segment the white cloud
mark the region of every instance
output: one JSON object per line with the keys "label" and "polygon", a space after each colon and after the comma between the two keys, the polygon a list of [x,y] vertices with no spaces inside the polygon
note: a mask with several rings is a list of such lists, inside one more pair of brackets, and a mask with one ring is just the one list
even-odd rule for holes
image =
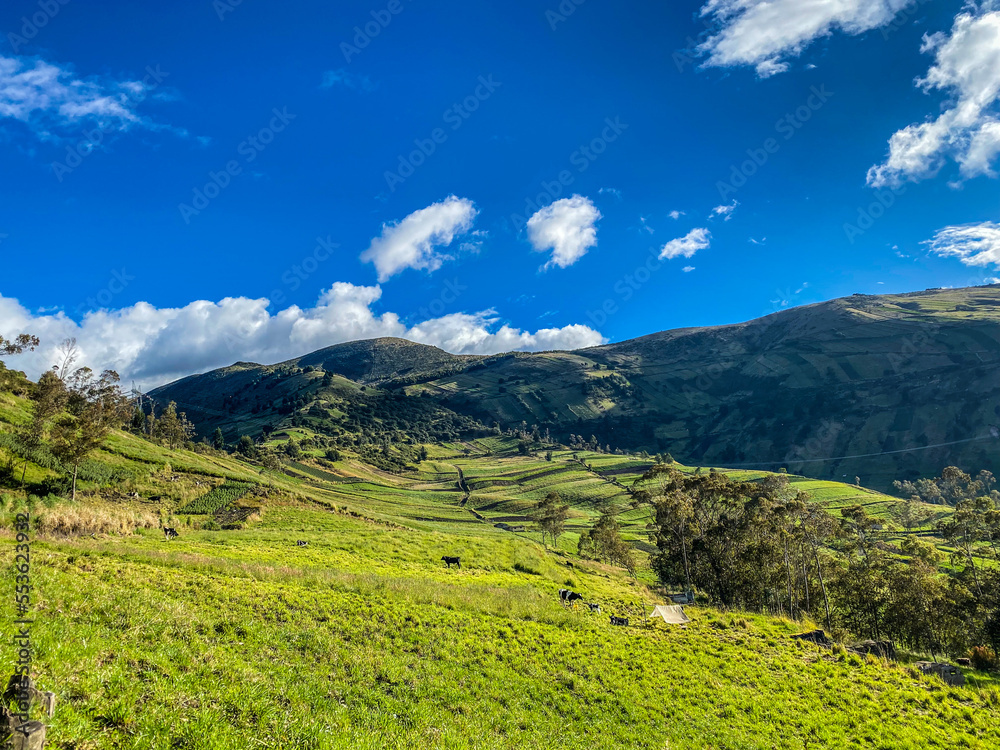
{"label": "white cloud", "polygon": [[336,86],[343,86],[352,90],[359,90],[365,92],[371,92],[376,90],[378,86],[366,75],[356,75],[344,68],[335,70],[328,70],[323,73],[322,81],[320,87],[326,89],[332,88]]}
{"label": "white cloud", "polygon": [[31,313],[16,300],[0,296],[0,334],[7,336],[27,331],[39,336],[44,344],[39,351],[9,360],[9,364],[36,377],[54,363],[59,343],[69,337],[77,338],[82,354],[80,363],[96,370],[116,369],[126,382],[150,388],[182,377],[242,361],[275,363],[341,342],[387,336],[399,337],[439,347],[454,353],[488,354],[514,350],[572,349],[598,345],[606,340],[597,332],[582,324],[529,332],[501,324],[495,311],[450,314],[407,327],[394,312],[375,314],[371,307],[381,298],[382,288],[339,282],[323,293],[315,306],[306,310],[295,306],[270,314],[268,299],[228,298],[218,302],[196,301],[181,308],[159,309],[143,302],[122,310],[91,312],[79,324],[63,314]]}
{"label": "white cloud", "polygon": [[931,253],[944,257],[958,258],[964,265],[980,267],[991,265],[1000,266],[1000,223],[985,222],[983,223],[948,227],[939,231],[932,240],[925,242]]}
{"label": "white cloud", "polygon": [[762,79],[789,70],[788,59],[796,57],[813,41],[838,31],[851,35],[857,35],[889,24],[899,11],[912,4],[914,0],[708,0],[700,14],[720,28],[699,47],[699,52],[707,56],[706,65],[715,67],[754,66]]}
{"label": "white cloud", "polygon": [[721,205],[714,208],[711,214],[711,218],[724,217],[724,221],[729,221],[739,204],[735,199],[731,205]]}
{"label": "white cloud", "polygon": [[451,260],[452,256],[441,253],[440,248],[449,246],[456,237],[470,232],[478,212],[471,200],[450,196],[445,200],[413,213],[397,223],[383,225],[382,233],[360,257],[362,261],[374,263],[380,283],[409,268],[431,272],[441,267],[446,260]]}
{"label": "white cloud", "polygon": [[672,259],[680,257],[691,258],[699,251],[710,247],[711,233],[706,228],[697,228],[688,233],[685,237],[676,239],[669,242],[663,247],[659,259]]}
{"label": "white cloud", "polygon": [[696,270],[697,269],[693,266],[686,266],[681,270],[685,273],[690,273]]}
{"label": "white cloud", "polygon": [[869,169],[868,183],[874,187],[896,186],[906,181],[916,181],[936,175],[950,156],[958,163],[963,179],[984,175],[995,176],[992,165],[1000,151],[1000,110],[997,105],[1000,94],[1000,11],[963,12],[957,16],[950,34],[941,33],[924,37],[923,51],[935,53],[935,61],[925,77],[916,82],[926,92],[936,90],[952,95],[952,101],[936,119],[910,125],[895,133],[889,140],[889,154],[885,162]]}
{"label": "white cloud", "polygon": [[159,84],[166,75],[150,73],[143,81],[120,81],[94,78],[80,79],[70,69],[36,58],[0,56],[0,119],[11,119],[25,123],[36,136],[46,140],[80,132],[95,125],[105,131],[124,131],[136,126],[158,128],[136,112],[137,105],[145,99],[149,90]]}
{"label": "white cloud", "polygon": [[678,210],[673,210],[668,214],[671,219],[677,220],[686,214],[686,213]]}
{"label": "white cloud", "polygon": [[559,200],[535,213],[527,222],[529,240],[536,251],[541,252],[552,250],[552,257],[543,269],[555,266],[566,268],[580,260],[589,250],[597,244],[596,223],[603,216],[589,199],[579,195]]}

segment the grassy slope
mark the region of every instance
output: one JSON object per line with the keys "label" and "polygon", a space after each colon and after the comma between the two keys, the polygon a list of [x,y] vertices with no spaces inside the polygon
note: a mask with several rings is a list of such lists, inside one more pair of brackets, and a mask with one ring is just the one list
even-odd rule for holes
{"label": "grassy slope", "polygon": [[[642,470],[642,462],[618,456],[582,455],[594,472],[558,452],[554,461],[486,455],[503,447],[497,440],[438,447],[414,477],[393,477],[351,461],[338,463],[337,473],[362,475],[362,484],[330,484],[313,475],[270,477],[275,490],[258,520],[236,533],[182,530],[182,538],[168,544],[153,530],[136,535],[44,539],[33,544],[33,572],[36,589],[35,664],[42,687],[58,691],[62,703],[49,733],[58,748],[430,747],[436,748],[577,747],[696,748],[847,747],[995,747],[1000,740],[1000,691],[982,677],[978,686],[954,690],[898,667],[819,650],[788,638],[809,624],[690,608],[695,622],[684,628],[610,628],[607,613],[636,618],[655,601],[645,587],[604,566],[548,552],[529,538],[497,530],[490,519],[522,510],[526,502],[553,487],[572,499],[578,525],[594,514],[594,496],[621,494],[597,472],[629,481]],[[113,502],[90,496],[81,504],[151,508],[165,513],[226,479],[261,479],[253,468],[231,459],[173,451],[118,434],[100,459],[148,471],[133,483],[143,500]],[[514,482],[471,494],[486,524],[458,504],[463,494],[453,486],[460,466],[468,478]],[[557,604],[556,589],[569,585],[605,607],[602,617],[566,611]],[[850,501],[864,490],[826,483],[813,487],[833,503]],[[24,417],[24,403],[0,396],[0,420]],[[463,570],[446,570],[438,559],[444,554],[463,556]],[[13,647],[3,644],[0,658],[9,663]],[[370,519],[344,516],[345,507]]]}
{"label": "grassy slope", "polygon": [[[996,689],[952,689],[915,677],[905,669],[831,653],[788,640],[802,625],[691,608],[695,623],[683,628],[611,628],[602,617],[567,613],[554,600],[564,572],[539,553],[529,556],[543,575],[520,574],[513,566],[518,555],[529,555],[510,542],[478,542],[466,570],[448,572],[431,561],[439,550],[456,551],[456,540],[438,534],[376,532],[363,522],[290,508],[277,510],[253,529],[228,535],[193,533],[168,547],[157,538],[39,543],[35,555],[41,610],[35,632],[38,670],[66,699],[51,730],[62,747],[249,747],[255,738],[267,746],[321,747],[625,747],[646,748],[857,747],[862,748],[993,747],[1000,741]],[[573,584],[604,601],[632,593],[590,572],[572,571]],[[292,540],[304,537],[311,542],[303,553]]]}

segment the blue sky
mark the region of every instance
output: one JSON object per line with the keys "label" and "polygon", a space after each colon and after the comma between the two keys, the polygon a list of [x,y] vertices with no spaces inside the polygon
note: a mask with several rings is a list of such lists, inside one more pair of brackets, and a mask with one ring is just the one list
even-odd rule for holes
{"label": "blue sky", "polygon": [[791,306],[847,295],[978,284],[1000,274],[996,157],[1000,149],[1000,11],[993,2],[897,0],[822,2],[727,0],[662,3],[586,0],[492,4],[406,0],[339,3],[185,0],[169,4],[73,0],[9,1],[0,10],[0,189],[0,334],[39,331],[46,347],[17,365],[38,372],[64,337],[77,336],[88,364],[112,367],[148,386],[238,360],[275,361],[349,339],[397,334],[459,352],[579,347],[679,327],[743,321]]}

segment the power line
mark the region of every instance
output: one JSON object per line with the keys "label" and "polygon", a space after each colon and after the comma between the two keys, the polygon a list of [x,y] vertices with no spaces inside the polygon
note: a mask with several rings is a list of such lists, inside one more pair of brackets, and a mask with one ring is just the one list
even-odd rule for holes
{"label": "power line", "polygon": [[732,467],[783,466],[793,464],[805,464],[817,462],[826,462],[907,453],[974,442],[995,439],[993,435],[979,437],[918,447],[897,450],[837,457],[802,459],[789,459],[778,462],[760,462],[733,464],[727,464]]}

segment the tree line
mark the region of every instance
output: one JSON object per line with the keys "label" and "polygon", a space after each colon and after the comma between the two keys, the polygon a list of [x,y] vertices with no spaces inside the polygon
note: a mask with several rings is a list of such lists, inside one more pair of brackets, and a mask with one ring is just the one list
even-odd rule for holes
{"label": "tree line", "polygon": [[[633,502],[651,508],[650,540],[657,547],[650,563],[661,584],[700,590],[723,607],[779,612],[796,618],[808,614],[831,629],[846,631],[863,638],[894,641],[916,652],[963,656],[974,650],[993,665],[1000,642],[1000,567],[982,563],[998,559],[994,542],[1000,535],[1000,517],[994,496],[958,499],[955,514],[939,523],[936,530],[955,547],[950,556],[914,533],[890,544],[885,520],[872,517],[861,504],[840,509],[839,518],[817,506],[779,474],[754,481],[734,480],[719,472],[689,476],[668,465],[656,465],[638,480]],[[972,487],[973,493],[985,490],[986,484]]]}

